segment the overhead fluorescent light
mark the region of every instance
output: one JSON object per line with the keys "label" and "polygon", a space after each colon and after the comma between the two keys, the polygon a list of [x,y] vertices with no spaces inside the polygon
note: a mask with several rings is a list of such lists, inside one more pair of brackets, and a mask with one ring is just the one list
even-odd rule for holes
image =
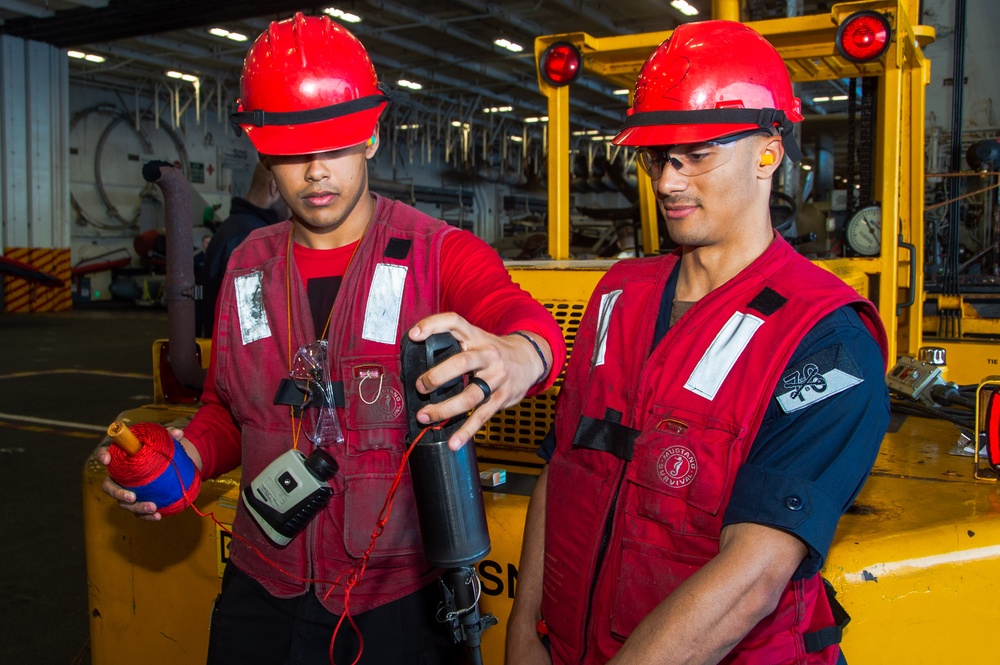
{"label": "overhead fluorescent light", "polygon": [[520,136],[511,135],[508,137],[511,141],[516,142],[523,142],[523,138]]}
{"label": "overhead fluorescent light", "polygon": [[170,78],[184,80],[182,81],[193,82],[200,80],[198,76],[185,73],[178,71],[172,70],[166,71],[166,76]]}
{"label": "overhead fluorescent light", "polygon": [[630,90],[626,89],[618,89],[613,91],[614,96],[615,95],[619,95],[624,96],[629,94]]}
{"label": "overhead fluorescent light", "polygon": [[71,58],[84,60],[95,63],[102,63],[106,61],[105,57],[100,55],[87,53],[75,50],[67,50],[67,56]]}
{"label": "overhead fluorescent light", "polygon": [[504,38],[499,38],[494,40],[494,44],[515,53],[523,52],[523,46],[520,45]]}
{"label": "overhead fluorescent light", "polygon": [[812,170],[812,166],[808,164],[802,164],[801,166],[802,170],[809,171],[811,171]]}
{"label": "overhead fluorescent light", "polygon": [[831,97],[831,101],[847,101],[848,99],[848,95],[836,95]]}
{"label": "overhead fluorescent light", "polygon": [[398,85],[412,90],[419,90],[423,88],[422,84],[404,79],[399,79],[397,82]]}
{"label": "overhead fluorescent light", "polygon": [[815,103],[823,103],[828,102],[832,99],[828,96],[819,96],[821,97],[816,97],[812,98],[812,102]]}
{"label": "overhead fluorescent light", "polygon": [[483,113],[507,113],[512,111],[514,107],[507,105],[509,106],[491,107],[487,107],[483,109]]}
{"label": "overhead fluorescent light", "polygon": [[220,38],[226,38],[238,42],[244,42],[248,40],[247,36],[241,33],[230,31],[226,29],[217,27],[213,27],[208,30],[209,33]]}
{"label": "overhead fluorescent light", "polygon": [[450,124],[454,127],[459,127],[465,129],[469,129],[470,125],[457,120],[453,120]]}
{"label": "overhead fluorescent light", "polygon": [[700,11],[684,0],[672,0],[671,5],[673,7],[686,16],[696,16]]}
{"label": "overhead fluorescent light", "polygon": [[542,116],[540,117],[528,117],[524,119],[524,123],[529,123],[548,122],[548,116]]}
{"label": "overhead fluorescent light", "polygon": [[358,23],[362,21],[361,17],[355,14],[332,7],[323,8],[323,12],[332,17],[349,23]]}

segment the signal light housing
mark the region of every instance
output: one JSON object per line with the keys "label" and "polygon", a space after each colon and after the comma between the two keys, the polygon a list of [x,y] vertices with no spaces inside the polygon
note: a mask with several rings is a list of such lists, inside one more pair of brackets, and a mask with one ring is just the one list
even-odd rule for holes
{"label": "signal light housing", "polygon": [[541,56],[539,69],[544,80],[551,86],[560,87],[573,83],[582,74],[583,62],[581,51],[574,45],[565,41],[559,41],[548,46]]}
{"label": "signal light housing", "polygon": [[[985,412],[985,421],[983,425],[986,441],[987,454],[989,463],[996,468],[1000,468],[1000,392],[992,392],[987,397],[987,402]],[[981,445],[981,442],[974,441],[972,445]]]}
{"label": "signal light housing", "polygon": [[885,15],[874,11],[867,10],[858,12],[847,17],[839,26],[836,36],[836,46],[839,54],[846,59],[855,63],[864,63],[878,59],[887,51],[892,40],[892,29],[888,19]]}

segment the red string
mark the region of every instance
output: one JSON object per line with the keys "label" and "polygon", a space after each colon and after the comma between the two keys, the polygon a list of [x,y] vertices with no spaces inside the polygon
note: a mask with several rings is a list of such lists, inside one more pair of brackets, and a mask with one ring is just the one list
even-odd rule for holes
{"label": "red string", "polygon": [[[344,594],[344,611],[336,625],[330,642],[329,657],[331,665],[335,665],[333,654],[336,637],[346,616],[359,639],[359,650],[351,665],[357,665],[363,652],[364,644],[363,637],[350,614],[350,593],[353,587],[361,581],[366,567],[377,540],[381,535],[390,516],[396,493],[409,457],[416,445],[426,432],[433,430],[437,431],[446,426],[448,420],[423,428],[406,450],[396,475],[381,509],[372,534],[371,541],[360,559],[350,571]],[[324,600],[333,592],[332,586],[324,596]]]}
{"label": "red string", "polygon": [[160,456],[165,456],[168,461],[172,459],[173,439],[163,426],[153,423],[135,423],[130,428],[138,440],[143,444],[137,455],[131,456],[117,444],[110,447],[111,462],[109,466],[109,474],[116,483],[130,487],[140,487],[153,481],[163,472],[166,466]]}
{"label": "red string", "polygon": [[164,426],[154,423],[135,423],[130,428],[132,432],[142,444],[142,448],[134,455],[130,456],[124,449],[117,445],[111,445],[109,451],[111,458],[108,467],[109,476],[118,484],[124,487],[139,489],[155,481],[172,464],[177,475],[180,488],[179,497],[168,505],[158,506],[161,515],[167,516],[179,513],[200,492],[201,480],[196,468],[189,486],[185,487],[183,479],[173,459],[175,441]]}

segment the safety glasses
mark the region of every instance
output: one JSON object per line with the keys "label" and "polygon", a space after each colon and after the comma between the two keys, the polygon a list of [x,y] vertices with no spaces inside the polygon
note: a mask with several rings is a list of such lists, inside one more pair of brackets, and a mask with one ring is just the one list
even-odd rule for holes
{"label": "safety glasses", "polygon": [[292,362],[290,377],[303,395],[301,407],[301,418],[302,428],[308,438],[317,446],[343,443],[344,438],[337,414],[328,358],[327,340],[317,340],[302,346],[298,351]]}
{"label": "safety glasses", "polygon": [[704,142],[663,146],[642,147],[637,150],[638,163],[654,182],[662,176],[665,165],[669,163],[680,174],[689,177],[701,175],[724,165],[732,159],[736,149],[736,142],[754,135],[775,135],[771,130],[757,128]]}

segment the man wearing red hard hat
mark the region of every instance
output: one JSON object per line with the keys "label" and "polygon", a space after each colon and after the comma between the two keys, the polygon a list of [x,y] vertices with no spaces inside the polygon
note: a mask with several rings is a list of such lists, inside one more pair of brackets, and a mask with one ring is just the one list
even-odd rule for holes
{"label": "man wearing red hard hat", "polygon": [[633,147],[650,178],[671,239],[680,247],[669,255],[617,262],[597,287],[580,327],[557,407],[554,434],[540,452],[548,461],[529,506],[514,609],[508,624],[508,664],[829,663],[845,662],[839,647],[844,616],[819,574],[839,519],[865,483],[888,423],[890,405],[884,380],[886,339],[876,308],[837,278],[807,261],[771,229],[769,202],[772,176],[786,155],[798,160],[792,125],[804,119],[781,56],[759,33],[734,21],[710,21],[679,26],[647,59],[637,78],[633,107],[614,143]]}
{"label": "man wearing red hard hat", "polygon": [[[451,332],[462,351],[417,378],[417,390],[427,393],[468,372],[476,375],[467,388],[447,401],[423,407],[417,418],[423,425],[472,412],[447,443],[457,450],[496,412],[550,386],[564,364],[565,347],[559,326],[547,310],[512,282],[497,254],[479,238],[368,191],[368,162],[379,149],[379,119],[388,102],[365,48],[349,31],[328,18],[299,15],[272,24],[252,45],[244,63],[238,112],[230,117],[253,142],[291,212],[290,220],[254,231],[231,256],[220,292],[210,366],[200,409],[184,431],[173,431],[207,479],[242,465],[241,494],[222,591],[212,614],[209,663],[351,663],[360,651],[361,663],[456,663],[461,655],[438,617],[440,572],[424,559],[409,472],[401,475],[389,518],[372,549],[373,532],[402,462],[408,425],[400,367],[400,344],[404,334],[419,342],[436,333]],[[245,488],[292,448],[308,455],[321,448],[337,467],[332,497],[295,536],[269,535],[248,511]],[[147,519],[158,520],[157,508],[108,481],[104,488],[126,508]],[[290,491],[309,477],[282,474],[258,491]],[[355,580],[348,602],[343,586]]]}

